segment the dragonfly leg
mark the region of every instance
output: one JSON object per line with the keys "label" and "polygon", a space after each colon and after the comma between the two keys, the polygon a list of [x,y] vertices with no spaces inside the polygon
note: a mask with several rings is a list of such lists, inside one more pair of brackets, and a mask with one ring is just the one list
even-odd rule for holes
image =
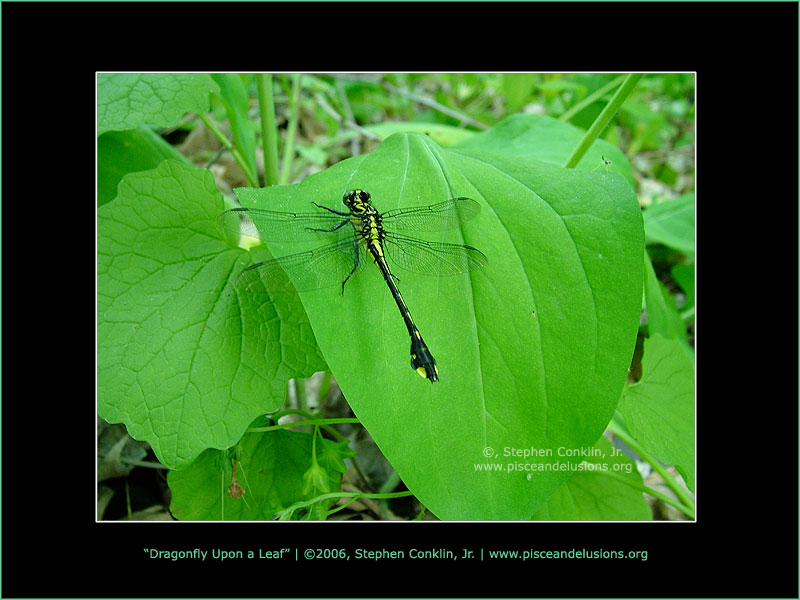
{"label": "dragonfly leg", "polygon": [[354,265],[352,269],[342,283],[342,296],[344,293],[344,289],[345,285],[350,278],[356,271],[359,265],[359,248],[357,239],[354,242]]}
{"label": "dragonfly leg", "polygon": [[348,223],[349,221],[345,220],[333,227],[328,229],[324,228],[306,228],[306,230],[312,231],[327,232],[331,232],[336,231]]}
{"label": "dragonfly leg", "polygon": [[315,202],[311,202],[313,204],[319,208],[323,209],[335,214],[342,216],[348,216],[351,214],[348,212],[341,212],[330,208],[325,206],[320,205]]}

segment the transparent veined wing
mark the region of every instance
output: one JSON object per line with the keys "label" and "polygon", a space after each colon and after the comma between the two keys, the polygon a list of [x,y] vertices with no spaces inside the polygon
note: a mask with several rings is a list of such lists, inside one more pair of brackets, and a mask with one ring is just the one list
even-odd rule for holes
{"label": "transparent veined wing", "polygon": [[382,214],[383,225],[389,230],[441,231],[455,228],[460,224],[473,218],[480,213],[480,204],[475,200],[464,197],[457,197],[434,205],[395,209]]}
{"label": "transparent veined wing", "polygon": [[481,252],[472,246],[426,241],[391,233],[387,233],[384,243],[384,248],[392,264],[411,272],[435,276],[448,276],[479,269],[487,264],[488,258]]}
{"label": "transparent veined wing", "polygon": [[[341,285],[348,276],[361,270],[364,264],[368,262],[360,245],[355,243],[355,239],[352,235],[349,240],[345,239],[309,251],[289,255],[254,264],[243,270],[236,280],[236,286],[239,290],[256,294],[264,293],[306,291],[319,289],[337,284]],[[358,264],[356,268],[356,253],[359,253]]]}
{"label": "transparent veined wing", "polygon": [[344,228],[350,227],[347,223],[347,217],[321,211],[317,213],[291,213],[251,208],[236,208],[223,212],[217,219],[219,226],[227,232],[257,239],[273,241],[305,241],[317,239],[323,239],[325,232],[315,230],[332,230],[342,223]]}

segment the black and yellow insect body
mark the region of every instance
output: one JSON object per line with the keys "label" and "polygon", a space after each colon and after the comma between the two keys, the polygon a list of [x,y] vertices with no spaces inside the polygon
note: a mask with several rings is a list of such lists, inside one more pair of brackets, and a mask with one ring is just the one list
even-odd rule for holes
{"label": "black and yellow insect body", "polygon": [[[426,241],[387,231],[384,224],[395,230],[439,231],[453,228],[477,215],[481,208],[473,199],[458,197],[435,205],[395,210],[380,213],[372,206],[370,194],[363,190],[351,190],[344,194],[343,201],[349,212],[343,212],[313,203],[328,213],[286,213],[257,209],[232,209],[220,215],[219,222],[224,229],[239,233],[244,222],[251,230],[255,227],[260,238],[278,241],[299,241],[326,234],[339,235],[339,240],[310,251],[277,258],[250,266],[239,275],[236,285],[239,289],[258,293],[313,290],[341,282],[343,294],[345,284],[361,267],[367,256],[378,266],[400,311],[411,339],[411,366],[421,376],[434,383],[439,379],[436,361],[424,341],[396,284],[396,278],[389,268],[387,256],[393,264],[412,272],[437,276],[452,275],[483,267],[488,259],[478,250],[472,246]],[[284,272],[291,277],[295,288],[288,287]]]}
{"label": "black and yellow insect body", "polygon": [[411,340],[411,366],[422,376],[433,382],[438,381],[438,370],[436,366],[436,361],[422,338],[420,333],[414,322],[398,288],[393,280],[393,276],[387,264],[383,249],[386,233],[383,228],[381,216],[371,204],[369,192],[359,190],[354,190],[346,193],[343,199],[344,204],[350,209],[350,219],[359,237],[364,244],[372,259],[379,268],[399,309],[409,333]]}

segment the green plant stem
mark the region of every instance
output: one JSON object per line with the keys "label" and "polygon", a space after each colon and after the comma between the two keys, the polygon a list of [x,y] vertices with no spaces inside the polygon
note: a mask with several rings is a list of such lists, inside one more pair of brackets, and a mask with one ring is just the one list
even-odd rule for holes
{"label": "green plant stem", "polygon": [[141,460],[127,458],[123,456],[119,457],[120,462],[128,465],[154,469],[169,470],[169,468],[162,464],[157,462]]}
{"label": "green plant stem", "polygon": [[308,413],[308,403],[306,390],[305,379],[294,378],[292,381],[295,389],[295,394],[297,401],[298,408],[304,412]]}
{"label": "green plant stem", "polygon": [[565,168],[574,168],[580,161],[595,141],[604,130],[612,118],[617,112],[642,76],[642,74],[628,74],[624,81],[615,94],[594,122],[565,164]]}
{"label": "green plant stem", "polygon": [[329,392],[331,387],[330,383],[331,379],[331,372],[328,370],[324,370],[318,394],[318,406],[317,411],[321,408]]}
{"label": "green plant stem", "polygon": [[[379,136],[376,135],[360,126],[353,120],[349,118],[344,118],[340,115],[331,107],[320,93],[316,93],[313,98],[324,111],[338,122],[343,124],[348,127],[353,129],[365,137],[375,140],[380,140]],[[357,154],[354,150],[351,154],[355,155]]]}
{"label": "green plant stem", "polygon": [[333,508],[328,511],[327,516],[329,516],[335,513],[345,509],[352,504],[358,501],[359,498],[353,497],[348,501],[339,506]]}
{"label": "green plant stem", "polygon": [[130,495],[129,480],[126,476],[125,481],[125,491],[127,511],[127,516],[130,518],[132,515],[131,500]]}
{"label": "green plant stem", "polygon": [[681,312],[680,313],[681,319],[686,323],[691,322],[694,318],[694,306]]}
{"label": "green plant stem", "polygon": [[290,182],[291,169],[291,165],[294,158],[294,143],[298,124],[299,102],[301,79],[301,74],[296,74],[292,76],[292,89],[290,97],[290,115],[287,128],[287,133],[282,164],[279,181],[281,185],[286,185]]}
{"label": "green plant stem", "polygon": [[315,419],[306,411],[295,409],[287,409],[271,415],[271,419],[277,422],[283,417],[292,414],[297,414],[305,418],[305,420],[271,426],[256,428],[251,428],[246,431],[248,433],[262,433],[292,427],[321,426],[339,441],[343,441],[344,437],[335,429],[329,425],[340,423],[359,423],[358,419],[349,418]]}
{"label": "green plant stem", "polygon": [[648,453],[633,437],[613,420],[608,426],[614,434],[632,449],[644,460],[650,464],[653,469],[662,477],[666,484],[676,495],[684,506],[688,507],[694,514],[694,504],[688,493],[653,456]]}
{"label": "green plant stem", "polygon": [[621,84],[627,76],[621,75],[595,91],[563,113],[558,119],[567,122],[576,114],[594,102],[608,92]]}
{"label": "green plant stem", "polygon": [[[336,86],[337,92],[346,120],[352,123],[355,123],[355,117],[352,111],[342,79],[336,79]],[[351,155],[354,156],[361,154],[360,138],[354,136],[351,140]]]}
{"label": "green plant stem", "polygon": [[258,181],[254,173],[252,172],[241,154],[235,146],[223,133],[212,120],[203,114],[198,113],[198,116],[208,128],[220,141],[231,154],[244,173],[247,182],[250,187],[258,187]]}
{"label": "green plant stem", "polygon": [[310,413],[299,409],[286,409],[270,415],[271,418],[276,421],[285,416],[292,414],[297,414],[309,419],[313,418]]}
{"label": "green plant stem", "polygon": [[413,495],[409,490],[405,492],[398,492],[381,494],[356,492],[336,492],[323,494],[312,499],[295,503],[286,509],[275,514],[275,518],[282,518],[290,516],[296,511],[322,501],[335,498],[350,498],[354,501],[360,498],[390,498],[405,497]]}
{"label": "green plant stem", "polygon": [[[260,433],[293,427],[315,425],[323,426],[335,424],[352,423],[356,424],[361,422],[355,418],[328,418],[324,419],[312,419],[264,427],[248,428],[246,433]],[[290,411],[284,411],[284,415]]]}
{"label": "green plant stem", "polygon": [[275,116],[273,94],[273,83],[272,74],[258,74],[257,79],[257,85],[261,123],[263,152],[264,152],[264,182],[267,187],[279,184],[278,170],[277,133],[275,125]]}
{"label": "green plant stem", "polygon": [[[307,412],[295,409],[286,409],[271,416],[276,421],[285,416],[291,414],[297,414],[307,418],[306,420],[258,428],[249,428],[246,433],[254,433],[265,432],[298,426],[307,426],[311,425],[323,427],[328,432],[337,440],[341,442],[345,439],[337,430],[329,426],[335,424],[344,424],[348,423],[357,424],[361,422],[355,418],[326,418],[315,419]],[[364,482],[368,484],[369,480],[363,472],[360,467],[354,455],[350,460],[355,470]]]}

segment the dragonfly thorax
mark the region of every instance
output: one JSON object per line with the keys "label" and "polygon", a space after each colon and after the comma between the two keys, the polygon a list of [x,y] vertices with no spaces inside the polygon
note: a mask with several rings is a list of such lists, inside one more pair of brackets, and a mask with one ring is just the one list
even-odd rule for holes
{"label": "dragonfly thorax", "polygon": [[343,197],[343,202],[348,208],[350,212],[350,220],[356,232],[357,236],[362,242],[368,243],[381,243],[384,239],[386,235],[382,225],[381,215],[371,204],[370,194],[363,190],[350,190],[345,193]]}
{"label": "dragonfly thorax", "polygon": [[368,244],[372,242],[382,243],[386,237],[386,233],[383,227],[381,216],[373,206],[368,205],[362,213],[351,212],[350,220],[356,232],[357,237],[362,241]]}

